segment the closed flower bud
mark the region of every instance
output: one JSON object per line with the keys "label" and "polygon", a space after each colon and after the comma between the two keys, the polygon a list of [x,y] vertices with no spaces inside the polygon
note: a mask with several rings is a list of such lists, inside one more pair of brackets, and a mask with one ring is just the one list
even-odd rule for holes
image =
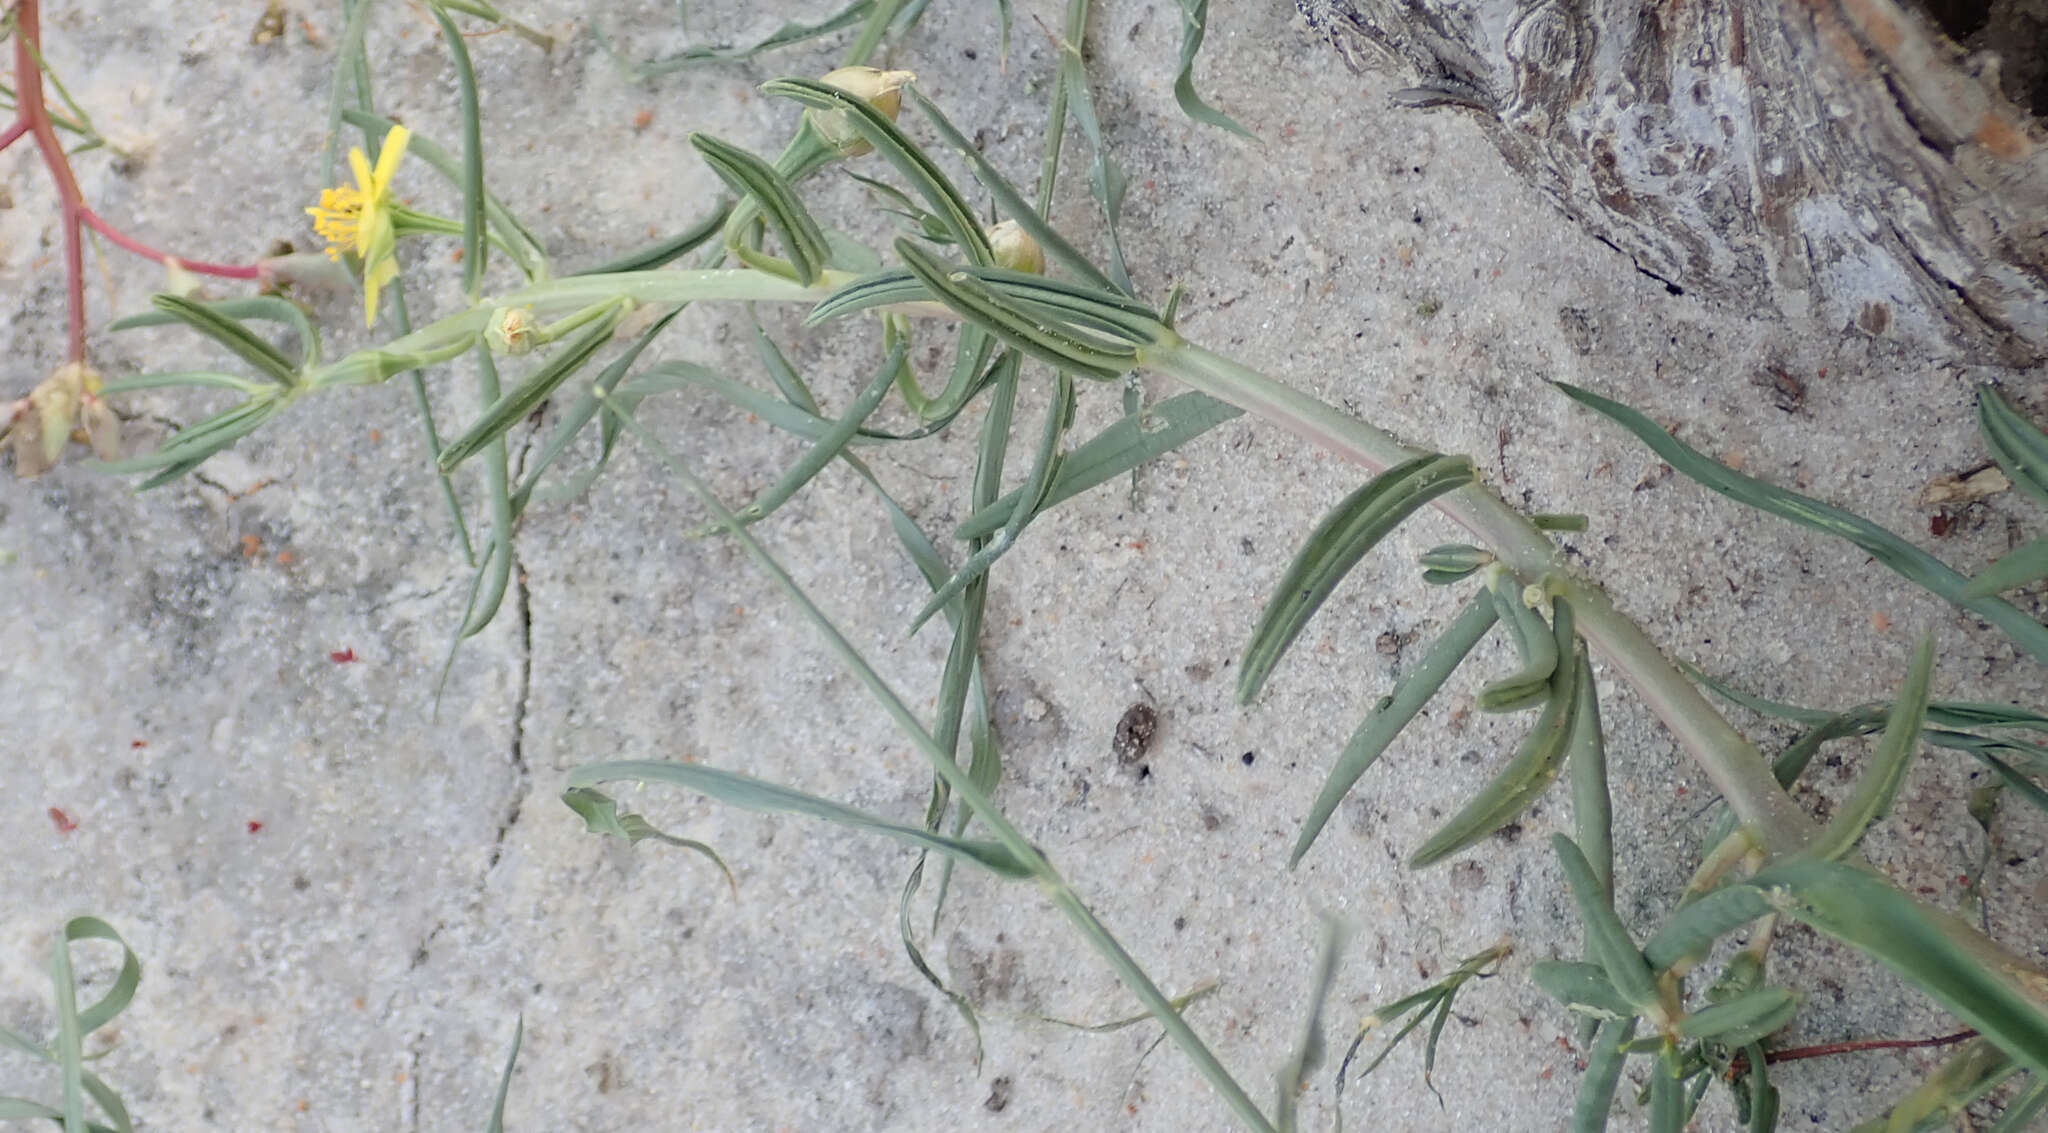
{"label": "closed flower bud", "polygon": [[[915,74],[907,71],[887,71],[865,66],[842,67],[823,76],[821,82],[864,100],[892,122],[897,118],[901,104],[900,88],[915,80]],[[849,122],[845,111],[822,112],[813,110],[807,116],[813,127],[844,157],[857,157],[872,151],[872,146]]]}
{"label": "closed flower bud", "polygon": [[987,235],[997,265],[1011,270],[1033,274],[1044,274],[1045,258],[1043,250],[1037,241],[1016,222],[1006,220],[992,227]]}

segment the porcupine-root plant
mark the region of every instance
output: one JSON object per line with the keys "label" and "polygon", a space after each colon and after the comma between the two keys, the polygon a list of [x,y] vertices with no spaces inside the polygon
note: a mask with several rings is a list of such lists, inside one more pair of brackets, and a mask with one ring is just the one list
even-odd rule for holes
{"label": "porcupine-root plant", "polygon": [[[762,88],[802,112],[789,147],[771,159],[701,134],[692,143],[735,197],[666,242],[585,273],[555,276],[542,242],[487,192],[477,90],[455,20],[475,5],[433,2],[462,92],[466,135],[450,152],[376,114],[362,82],[341,116],[365,135],[353,174],[313,210],[323,232],[361,273],[371,320],[402,281],[398,253],[408,243],[459,238],[468,305],[329,362],[294,308],[157,298],[157,320],[178,320],[229,347],[252,371],[172,377],[241,394],[239,403],[122,466],[162,483],[279,416],[301,399],[468,359],[487,407],[435,455],[440,473],[482,460],[491,518],[463,632],[487,623],[504,591],[513,530],[536,484],[593,424],[605,454],[628,435],[653,451],[813,626],[931,764],[935,793],[923,823],[903,823],[710,765],[652,760],[585,765],[570,776],[564,799],[594,830],[634,840],[665,836],[598,789],[611,781],[666,783],[749,808],[805,814],[900,839],[926,852],[1037,886],[1154,1017],[1247,1129],[1291,1128],[1297,1087],[1318,1061],[1312,1027],[1269,1109],[1258,1105],[1057,869],[1054,856],[1010,821],[992,796],[999,769],[977,654],[990,571],[1038,516],[1245,412],[1358,465],[1367,480],[1312,532],[1249,638],[1238,693],[1254,698],[1323,601],[1373,545],[1426,505],[1449,515],[1473,540],[1425,556],[1424,580],[1471,590],[1463,611],[1364,722],[1336,764],[1293,849],[1298,862],[1345,793],[1489,631],[1508,634],[1520,666],[1483,687],[1482,710],[1534,714],[1528,733],[1492,780],[1413,853],[1418,867],[1450,858],[1517,817],[1561,779],[1569,780],[1575,832],[1552,843],[1585,929],[1585,958],[1537,964],[1535,979],[1594,1028],[1577,1127],[1603,1128],[1627,1061],[1646,1063],[1651,1128],[1680,1130],[1712,1081],[1728,1081],[1751,1128],[1775,1127],[1768,1041],[1798,1011],[1798,995],[1768,978],[1775,925],[1799,922],[1874,956],[1975,1030],[1945,1088],[1959,1098],[2026,1074],[2003,1119],[2016,1130],[2048,1103],[2048,976],[1962,921],[1904,893],[1858,858],[1860,836],[1888,811],[1913,753],[1929,742],[1992,761],[2024,793],[2048,752],[2023,737],[2048,719],[2016,708],[1929,700],[1932,643],[1915,651],[1893,702],[1826,716],[1775,764],[1765,759],[1597,585],[1568,567],[1552,532],[1572,519],[1522,513],[1481,481],[1469,459],[1419,448],[1186,339],[1174,328],[1178,292],[1157,305],[1136,294],[1116,250],[1099,266],[1044,220],[1068,115],[1099,143],[1080,52],[1088,4],[1072,0],[1036,199],[1009,183],[903,73],[856,69]],[[749,532],[836,459],[869,480],[932,596],[914,624],[942,616],[954,637],[929,720],[884,681]],[[1727,816],[1683,901],[1662,924],[1629,926],[1615,910],[1603,735],[1590,661],[1597,657],[1641,698],[1715,784]],[[676,361],[639,367],[639,356],[684,305],[735,301],[807,304],[817,333],[852,317],[881,320],[884,355],[849,405],[829,413],[775,344],[763,337],[765,391]],[[1717,466],[1623,406],[1583,390],[1563,392],[1631,429],[1676,467],[1721,492],[1840,537],[2003,630],[2023,652],[2048,661],[2048,630],[1994,595],[2026,569],[1977,585],[1863,519]],[[758,499],[731,509],[633,415],[642,399],[682,386],[700,386],[807,440],[807,454]],[[888,496],[858,456],[859,446],[910,443],[951,426],[972,402],[984,402],[967,518],[944,550]],[[828,233],[801,194],[807,176],[858,157],[913,231],[879,255]],[[1823,741],[1880,729],[1884,735],[1848,802],[1818,823],[1785,790]],[[1081,390],[1113,385],[1146,370],[1187,387],[1074,445],[1068,436]],[[1988,394],[1986,436],[2017,478],[2043,483],[2048,437]],[[421,158],[462,190],[461,217],[426,217],[395,204],[390,188],[408,155]],[[555,396],[571,402],[522,483],[511,482],[504,434]],[[1019,402],[1043,393],[1043,417],[1020,488],[998,491]],[[943,320],[957,323],[952,365],[933,394],[913,370],[911,344]],[[1005,218],[986,226],[933,157],[952,150]],[[1194,95],[1188,69],[1200,40],[1203,3],[1182,0],[1190,32],[1177,91],[1190,111],[1227,124]],[[1444,1017],[1456,985],[1440,985],[1381,1014]],[[869,423],[893,394],[924,426],[892,435]],[[1742,932],[1747,941],[1709,981],[1693,977],[1718,940]],[[1119,192],[1100,147],[1090,176],[1112,222]],[[863,10],[865,50],[900,12],[880,2]],[[302,342],[294,358],[252,323],[290,322]],[[658,317],[620,349],[611,343],[628,316],[650,307]],[[485,298],[494,252],[513,286]],[[358,46],[368,3],[355,4],[348,36]],[[500,362],[539,359],[508,385]],[[1494,955],[1461,966],[1458,982],[1487,972]],[[906,104],[929,147],[896,122]]]}

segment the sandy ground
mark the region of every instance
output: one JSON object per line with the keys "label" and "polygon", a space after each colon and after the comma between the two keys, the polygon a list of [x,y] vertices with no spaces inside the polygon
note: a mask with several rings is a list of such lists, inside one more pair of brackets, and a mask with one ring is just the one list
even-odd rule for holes
{"label": "sandy ground", "polygon": [[[149,1129],[480,1129],[517,1015],[527,1030],[507,1127],[526,1129],[1224,1129],[1228,1115],[1154,1026],[1085,1034],[1039,1020],[1111,1021],[1134,1006],[1037,893],[962,874],[928,949],[938,970],[985,1009],[986,1056],[897,944],[895,901],[912,858],[890,843],[650,789],[630,804],[727,855],[740,893],[693,855],[596,839],[556,799],[568,769],[603,758],[688,759],[743,770],[910,822],[922,813],[928,777],[880,712],[728,543],[688,537],[703,515],[652,461],[628,450],[587,497],[535,506],[521,530],[517,587],[498,623],[459,654],[437,716],[432,692],[467,582],[399,383],[310,402],[187,481],[147,495],[77,464],[0,490],[0,782],[5,784],[0,1023],[46,1034],[48,942],[69,915],[107,916],[144,957],[146,980],[98,1066]],[[1836,706],[1885,694],[1923,629],[1941,635],[1939,694],[2048,702],[2040,668],[1857,554],[1659,475],[1656,460],[1545,387],[1561,378],[1625,397],[1710,449],[1932,543],[1921,487],[1979,462],[1967,373],[1909,343],[1735,317],[1668,294],[1514,182],[1462,112],[1390,109],[1401,75],[1353,74],[1280,3],[1218,5],[1203,88],[1259,136],[1250,143],[1184,120],[1170,97],[1177,8],[1166,0],[1105,0],[1090,46],[1106,128],[1131,181],[1124,240],[1147,295],[1186,282],[1185,333],[1435,448],[1472,453],[1489,479],[1532,508],[1589,513],[1578,557],[1673,652],[1772,696]],[[1189,1017],[1262,1099],[1300,1027],[1321,911],[1351,926],[1329,1018],[1340,1048],[1363,1013],[1504,937],[1517,947],[1505,973],[1461,998],[1428,1092],[1411,1049],[1345,1096],[1352,1122],[1393,1130],[1559,1128],[1578,1082],[1571,1021],[1524,978],[1530,961],[1578,952],[1578,931],[1544,840],[1570,823],[1568,802],[1543,802],[1520,834],[1418,875],[1399,862],[1509,750],[1513,728],[1465,711],[1481,677],[1469,672],[1362,784],[1301,870],[1284,869],[1296,825],[1351,727],[1453,612],[1453,597],[1416,583],[1412,557],[1452,529],[1420,519],[1359,568],[1252,708],[1233,706],[1234,658],[1293,548],[1356,473],[1244,419],[1039,522],[997,570],[986,656],[1007,763],[1000,797],[1165,987],[1218,986]],[[50,3],[46,52],[128,159],[80,158],[86,193],[117,224],[187,255],[242,259],[311,235],[335,13],[295,3],[281,41],[251,45],[264,5],[151,3]],[[505,34],[475,41],[494,187],[573,268],[694,220],[718,188],[685,143],[697,128],[769,150],[795,120],[758,82],[828,69],[843,43],[636,84],[619,75],[593,33],[640,57],[764,31],[806,4],[692,4],[686,33],[670,4],[533,2],[510,7],[564,39],[551,56]],[[902,635],[924,593],[861,484],[834,468],[761,534],[918,707],[936,685],[944,634]],[[1008,64],[998,66],[993,5],[941,3],[891,54],[1020,182],[1035,174],[1057,4],[1020,2]],[[1698,855],[1706,779],[1605,675],[1626,916],[1652,926]],[[18,396],[60,360],[62,299],[51,191],[26,146],[0,158],[10,208],[0,211],[1,393]],[[1839,948],[1794,932],[1779,972],[1810,999],[1788,1042],[1940,1034],[1951,1021]],[[1952,900],[1981,843],[1962,796],[1984,778],[1954,755],[1926,757],[1869,854],[1936,901]],[[766,487],[799,449],[704,396],[651,402],[646,416],[734,501]],[[426,16],[388,4],[372,38],[381,106],[453,144],[455,88]],[[1782,1071],[1788,1128],[1846,1128],[1929,1069],[1933,1054],[1808,1061]],[[1990,916],[1999,936],[2040,957],[2043,822],[2006,806]],[[877,453],[876,469],[931,532],[962,518],[972,452],[953,442]],[[688,318],[664,352],[754,378],[744,320],[731,311]],[[185,336],[96,334],[92,357],[110,374],[189,367],[210,356]],[[1938,550],[1967,570],[2000,552],[2025,507],[1999,497],[1971,510]],[[808,340],[799,355],[827,399],[843,399],[873,359],[870,337]],[[94,322],[143,307],[157,273],[115,252],[93,278]],[[1161,720],[1140,777],[1109,751],[1118,717],[1139,702]],[[455,299],[444,245],[407,254],[416,308]],[[144,440],[207,409],[197,397],[132,398]],[[10,1055],[0,1090],[54,1097],[55,1076]],[[1077,153],[1057,222],[1094,234]],[[323,304],[331,351],[361,340],[350,298]],[[450,193],[414,164],[400,187],[421,208],[449,208]],[[438,375],[449,421],[475,412],[468,375]],[[1305,1128],[1331,1125],[1329,1070],[1303,1098]],[[1850,743],[1817,784],[1838,796],[1863,750]],[[1083,425],[1115,417],[1117,391],[1084,390]],[[858,187],[832,177],[820,208],[858,207]],[[1044,388],[1031,387],[1019,428],[1034,435]],[[1738,714],[1766,745],[1788,733]],[[1716,1099],[1697,1128],[1733,1123]],[[786,336],[795,312],[760,312]]]}

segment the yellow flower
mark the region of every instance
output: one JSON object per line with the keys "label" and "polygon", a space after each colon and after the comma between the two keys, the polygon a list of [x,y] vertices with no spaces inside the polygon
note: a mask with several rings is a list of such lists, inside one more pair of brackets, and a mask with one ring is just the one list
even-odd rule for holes
{"label": "yellow flower", "polygon": [[394,126],[387,134],[374,171],[362,149],[351,149],[349,159],[357,184],[323,190],[319,204],[305,211],[314,218],[315,231],[328,242],[327,255],[338,262],[343,251],[353,252],[361,259],[366,305],[366,325],[374,325],[380,289],[399,275],[395,257],[396,231],[389,188],[411,135],[406,127]]}

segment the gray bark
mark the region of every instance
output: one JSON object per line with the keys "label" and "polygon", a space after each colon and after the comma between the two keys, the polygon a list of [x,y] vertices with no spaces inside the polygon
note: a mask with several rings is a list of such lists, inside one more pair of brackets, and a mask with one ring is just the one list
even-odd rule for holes
{"label": "gray bark", "polygon": [[1858,333],[1903,339],[1977,362],[2026,366],[2048,356],[2048,0],[1936,0],[1924,11],[1868,0],[1296,0],[1353,67],[1392,63],[1412,73],[1417,85],[1396,97],[1407,106],[1449,106],[1478,117],[1511,168],[1648,275],[1712,301],[1818,320]]}

